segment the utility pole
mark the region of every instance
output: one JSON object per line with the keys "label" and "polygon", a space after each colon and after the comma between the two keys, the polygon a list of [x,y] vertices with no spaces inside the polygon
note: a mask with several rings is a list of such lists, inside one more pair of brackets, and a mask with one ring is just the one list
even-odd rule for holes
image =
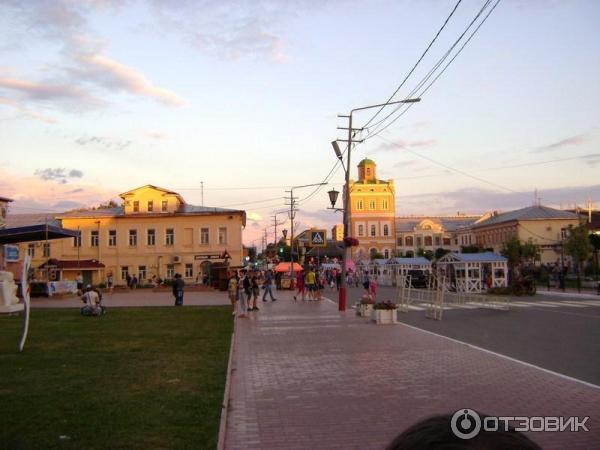
{"label": "utility pole", "polygon": [[[349,191],[350,175],[351,153],[353,145],[353,141],[356,132],[362,129],[353,129],[353,115],[355,112],[362,111],[373,108],[382,108],[393,104],[406,103],[415,103],[420,101],[420,98],[408,99],[380,104],[351,109],[349,115],[338,115],[338,117],[344,118],[348,118],[348,139],[344,141],[347,143],[347,161],[345,169],[345,182],[343,194],[343,214],[344,238],[350,237],[350,206]],[[347,279],[347,265],[351,255],[350,247],[344,246],[342,270],[342,277],[338,300],[338,311],[346,311]],[[337,146],[337,140],[332,143],[338,159],[342,160],[342,155]],[[363,142],[356,139],[354,142]],[[343,139],[338,141],[344,142]]]}
{"label": "utility pole", "polygon": [[201,206],[204,206],[204,192],[203,181],[201,181]]}
{"label": "utility pole", "polygon": [[[290,209],[288,212],[288,216],[290,220],[290,277],[293,273],[294,257],[293,253],[294,249],[294,222],[296,211],[296,205],[295,207],[297,197],[293,197],[293,186],[290,191],[285,191],[290,193],[289,202]],[[286,197],[286,203],[288,200]]]}
{"label": "utility pole", "polygon": [[274,218],[273,219],[274,233],[274,242],[277,246],[278,239],[277,230],[277,226],[285,224],[286,220],[278,222],[277,220],[277,216],[276,214],[270,217]]}

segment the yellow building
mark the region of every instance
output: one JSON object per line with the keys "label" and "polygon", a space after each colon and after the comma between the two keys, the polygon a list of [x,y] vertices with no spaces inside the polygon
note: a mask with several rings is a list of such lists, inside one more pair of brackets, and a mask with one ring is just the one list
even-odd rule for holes
{"label": "yellow building", "polygon": [[342,241],[344,237],[344,233],[343,224],[336,224],[331,230],[331,239],[334,241]]}
{"label": "yellow building", "polygon": [[359,246],[352,248],[353,258],[366,258],[375,253],[380,253],[386,258],[393,257],[395,252],[395,189],[393,180],[377,180],[375,162],[369,159],[363,159],[358,165],[358,181],[351,180],[349,186],[350,213],[349,217],[350,235],[359,239]]}
{"label": "yellow building", "polygon": [[481,216],[455,215],[457,216],[413,216],[396,218],[396,236],[397,252],[403,256],[413,257],[418,255],[420,250],[434,254],[437,249],[441,248],[456,252],[460,251],[461,247],[476,244],[469,239],[470,228]]}
{"label": "yellow building", "polygon": [[576,214],[539,205],[535,205],[517,210],[501,213],[492,213],[486,218],[475,223],[471,228],[471,232],[474,236],[476,245],[482,248],[491,248],[498,253],[503,247],[505,243],[515,236],[522,242],[530,241],[539,247],[541,263],[555,263],[560,256],[561,243],[566,236],[569,226],[578,226],[580,222],[580,217]]}
{"label": "yellow building", "polygon": [[111,208],[69,212],[55,216],[64,228],[80,231],[80,238],[58,240],[35,244],[22,244],[21,252],[26,251],[33,255],[33,267],[39,267],[50,260],[48,272],[55,278],[73,280],[80,271],[86,284],[104,282],[108,273],[112,273],[115,285],[124,284],[127,275],[136,276],[141,284],[147,283],[155,276],[162,279],[172,279],[175,273],[180,273],[186,281],[201,279],[203,274],[210,275],[211,268],[222,267],[226,261],[233,266],[241,266],[243,261],[242,230],[246,221],[245,211],[189,205],[177,192],[149,185],[120,194],[124,205]]}

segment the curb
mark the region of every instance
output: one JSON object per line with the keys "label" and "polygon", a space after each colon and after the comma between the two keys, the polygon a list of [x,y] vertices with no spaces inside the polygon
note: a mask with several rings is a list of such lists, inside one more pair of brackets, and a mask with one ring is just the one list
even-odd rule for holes
{"label": "curb", "polygon": [[228,363],[226,381],[222,406],[217,446],[217,450],[225,450],[225,443],[227,424],[227,418],[229,409],[230,391],[232,369],[232,363],[236,333],[237,323],[237,313],[234,319],[234,330],[231,337],[230,349]]}

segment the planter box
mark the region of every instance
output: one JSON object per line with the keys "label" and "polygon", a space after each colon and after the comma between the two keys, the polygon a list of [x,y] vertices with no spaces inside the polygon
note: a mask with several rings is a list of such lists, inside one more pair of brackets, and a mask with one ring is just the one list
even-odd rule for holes
{"label": "planter box", "polygon": [[372,315],[372,320],[376,322],[376,324],[392,324],[397,323],[397,309],[388,310],[374,309]]}
{"label": "planter box", "polygon": [[373,305],[371,304],[361,304],[360,307],[359,312],[360,310],[360,316],[365,317],[371,317],[371,316],[373,309]]}

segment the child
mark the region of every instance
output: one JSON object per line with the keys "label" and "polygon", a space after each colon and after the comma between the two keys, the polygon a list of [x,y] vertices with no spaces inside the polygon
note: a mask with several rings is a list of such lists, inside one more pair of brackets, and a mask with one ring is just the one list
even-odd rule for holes
{"label": "child", "polygon": [[373,297],[371,298],[376,299],[377,291],[377,285],[376,276],[375,276],[370,280],[369,289],[369,294]]}

